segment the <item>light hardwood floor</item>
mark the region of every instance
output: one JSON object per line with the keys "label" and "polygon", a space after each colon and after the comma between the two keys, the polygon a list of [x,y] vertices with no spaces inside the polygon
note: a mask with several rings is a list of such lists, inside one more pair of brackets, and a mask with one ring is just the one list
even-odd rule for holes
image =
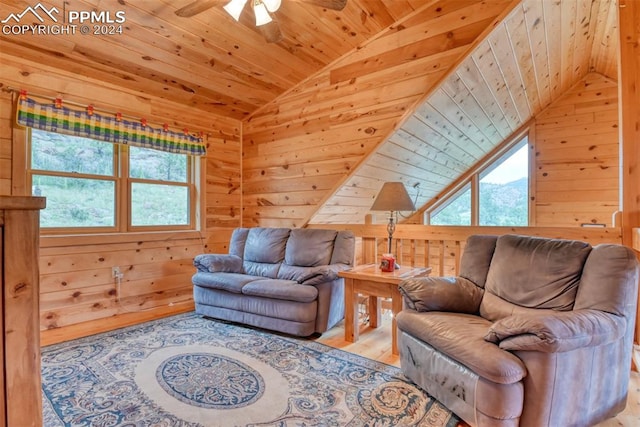
{"label": "light hardwood floor", "polygon": [[[399,366],[399,357],[391,353],[391,322],[388,316],[383,316],[382,326],[374,329],[362,324],[360,330],[360,339],[355,343],[351,343],[344,340],[344,327],[342,323],[323,334],[316,340],[327,345],[395,366]],[[631,427],[640,427],[640,372],[631,372],[627,405],[624,411],[614,418],[597,425],[597,427],[614,427],[618,426]]]}

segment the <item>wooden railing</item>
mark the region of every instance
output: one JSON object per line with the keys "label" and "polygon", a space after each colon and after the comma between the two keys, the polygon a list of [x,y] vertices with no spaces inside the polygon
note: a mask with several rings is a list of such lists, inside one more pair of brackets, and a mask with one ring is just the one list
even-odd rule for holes
{"label": "wooden railing", "polygon": [[[431,226],[408,224],[398,224],[393,235],[392,251],[400,265],[420,267],[431,266],[433,276],[449,276],[458,274],[460,260],[467,238],[474,234],[519,234],[555,238],[572,239],[586,241],[594,245],[601,243],[622,243],[621,228],[545,227],[507,227]],[[357,238],[356,253],[356,264],[378,263],[382,254],[388,251],[388,236],[385,224],[315,224],[307,227],[312,228],[321,228],[353,231]]]}

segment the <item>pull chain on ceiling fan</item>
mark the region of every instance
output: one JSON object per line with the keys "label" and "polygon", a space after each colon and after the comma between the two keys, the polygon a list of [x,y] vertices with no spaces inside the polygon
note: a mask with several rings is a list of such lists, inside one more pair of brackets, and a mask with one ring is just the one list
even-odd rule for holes
{"label": "pull chain on ceiling fan", "polygon": [[[283,37],[277,20],[271,14],[275,12],[280,8],[282,0],[250,0],[255,17],[256,25],[261,31],[267,42],[274,43],[281,41]],[[235,21],[239,21],[243,11],[246,5],[249,0],[196,0],[175,11],[176,15],[182,17],[190,17],[209,9],[214,6],[226,3],[223,8]],[[340,11],[346,6],[347,0],[294,0],[302,3],[306,3],[332,10]]]}

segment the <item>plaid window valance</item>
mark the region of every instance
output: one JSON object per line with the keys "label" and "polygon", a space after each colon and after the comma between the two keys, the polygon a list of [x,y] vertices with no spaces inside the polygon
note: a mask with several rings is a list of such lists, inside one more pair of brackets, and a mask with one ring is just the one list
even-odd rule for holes
{"label": "plaid window valance", "polygon": [[185,133],[180,133],[154,127],[140,123],[94,113],[90,114],[86,111],[76,110],[65,107],[39,103],[32,99],[21,96],[18,101],[17,120],[18,124],[47,131],[94,139],[113,143],[117,143],[175,153],[194,155],[206,155],[206,150],[201,138]]}

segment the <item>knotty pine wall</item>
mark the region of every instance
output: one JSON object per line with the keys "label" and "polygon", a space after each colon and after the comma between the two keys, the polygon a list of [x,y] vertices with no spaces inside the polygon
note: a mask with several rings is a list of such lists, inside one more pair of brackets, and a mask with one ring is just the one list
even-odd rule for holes
{"label": "knotty pine wall", "polygon": [[[237,120],[219,117],[161,99],[151,97],[85,76],[77,75],[0,53],[0,86],[0,180],[0,194],[11,195],[30,194],[24,182],[24,131],[13,126],[11,95],[6,91],[7,87],[26,89],[32,93],[48,96],[61,95],[63,99],[83,104],[93,104],[96,109],[147,118],[153,124],[169,123],[170,127],[185,128],[206,133],[207,157],[200,162],[206,173],[201,196],[204,206],[203,230],[194,232],[110,234],[78,236],[43,236],[40,240],[40,316],[42,330],[134,313],[183,311],[193,306],[191,277],[195,270],[192,264],[193,256],[203,252],[227,252],[227,244],[232,229],[240,225],[241,185],[241,123]],[[112,266],[119,266],[125,274],[119,291],[111,275]]]}
{"label": "knotty pine wall", "polygon": [[11,194],[11,179],[12,135],[10,123],[12,107],[11,106],[11,95],[8,93],[0,92],[0,195],[7,195]]}
{"label": "knotty pine wall", "polygon": [[320,205],[349,177],[350,173],[388,137],[406,115],[473,46],[500,13],[505,11],[508,1],[486,2],[436,2],[402,23],[391,28],[276,99],[246,120],[243,127],[243,169],[244,225],[299,227],[305,225]]}
{"label": "knotty pine wall", "polygon": [[619,210],[619,150],[618,86],[616,82],[599,74],[591,73],[582,79],[544,111],[536,116],[534,127],[535,161],[535,184],[534,217],[536,226],[579,226],[583,224],[603,224],[610,226],[622,224],[613,224],[613,214]]}

